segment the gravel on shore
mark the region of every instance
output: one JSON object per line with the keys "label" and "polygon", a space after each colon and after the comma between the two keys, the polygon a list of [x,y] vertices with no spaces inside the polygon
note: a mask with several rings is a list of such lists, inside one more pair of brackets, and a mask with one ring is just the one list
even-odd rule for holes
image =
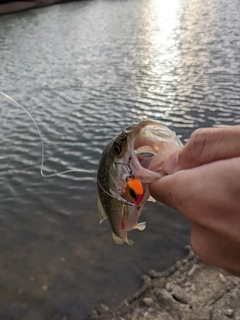
{"label": "gravel on shore", "polygon": [[240,278],[231,276],[224,271],[220,269],[209,266],[199,260],[189,246],[189,252],[188,256],[175,264],[164,272],[159,272],[152,270],[147,274],[142,276],[143,284],[141,288],[130,297],[123,300],[118,306],[111,308],[101,304],[94,310],[92,310],[89,316],[85,320],[91,320],[95,319],[100,320],[166,320],[225,320],[229,319],[240,320]]}

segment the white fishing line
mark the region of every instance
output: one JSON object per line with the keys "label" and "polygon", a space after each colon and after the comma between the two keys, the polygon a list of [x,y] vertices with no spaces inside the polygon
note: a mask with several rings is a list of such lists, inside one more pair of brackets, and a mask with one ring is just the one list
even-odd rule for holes
{"label": "white fishing line", "polygon": [[64,174],[72,172],[81,172],[93,174],[97,174],[95,170],[77,169],[70,169],[63,171],[51,174],[44,174],[43,170],[44,164],[44,144],[43,137],[39,128],[36,122],[32,116],[27,109],[20,104],[12,98],[6,94],[0,91],[0,94],[8,100],[12,104],[17,107],[22,109],[30,118],[34,124],[38,132],[40,138],[41,144],[41,150],[42,152],[41,159],[40,174],[44,177],[52,177],[57,176],[61,174]]}
{"label": "white fishing line", "polygon": [[[11,97],[3,92],[0,91],[0,94],[8,101],[13,105],[18,108],[21,108],[30,118],[34,124],[37,130],[40,139],[41,145],[41,158],[40,173],[44,178],[52,177],[73,172],[81,172],[86,173],[95,174],[98,172],[94,170],[78,169],[70,169],[59,172],[58,172],[51,174],[45,174],[44,171],[44,162],[45,158],[44,153],[45,153],[43,137],[38,125],[33,117],[28,110],[15,100]],[[123,205],[135,206],[138,207],[137,205],[129,202],[120,195],[118,195],[111,190],[108,192],[100,183],[98,179],[98,184],[103,191],[109,196],[115,198],[123,203]],[[129,165],[130,164],[121,163],[123,165],[125,165],[129,173],[129,169],[132,175],[132,171]],[[116,164],[120,164],[120,163],[116,163]]]}
{"label": "white fishing line", "polygon": [[129,202],[120,195],[117,194],[110,189],[110,192],[112,193],[107,192],[104,188],[100,183],[98,179],[97,182],[100,187],[107,195],[116,199],[120,201],[124,204],[126,204],[130,206],[134,206],[138,208],[139,206],[133,203]]}

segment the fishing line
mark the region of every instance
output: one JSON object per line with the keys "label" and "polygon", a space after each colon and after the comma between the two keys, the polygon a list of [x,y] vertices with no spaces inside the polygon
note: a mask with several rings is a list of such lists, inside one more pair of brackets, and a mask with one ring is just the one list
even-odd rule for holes
{"label": "fishing line", "polygon": [[[41,158],[40,173],[43,177],[47,178],[57,176],[61,174],[65,174],[73,172],[81,172],[93,174],[97,174],[95,170],[77,169],[71,169],[58,172],[51,174],[45,174],[43,171],[45,157],[44,154],[45,153],[43,137],[38,125],[33,117],[28,110],[15,100],[11,97],[3,92],[0,91],[0,94],[9,101],[10,101],[10,103],[16,107],[21,108],[30,118],[34,124],[37,130],[40,139],[41,145]],[[122,197],[115,194],[112,194],[106,191],[100,183],[101,182],[97,181],[99,185],[104,192],[111,197],[115,198],[131,206],[135,206],[135,204],[133,204],[122,198]]]}
{"label": "fishing line", "polygon": [[[6,99],[13,105],[16,107],[21,108],[30,118],[34,124],[37,130],[40,139],[41,145],[41,157],[40,174],[45,178],[47,178],[69,173],[74,172],[81,172],[85,173],[96,174],[96,170],[76,169],[70,169],[59,172],[58,172],[51,174],[46,174],[43,172],[44,168],[44,162],[45,158],[44,153],[45,153],[43,137],[38,125],[33,117],[28,110],[15,100],[11,97],[3,92],[0,91],[0,94]],[[129,202],[120,195],[115,194],[112,190],[109,193],[100,183],[98,179],[98,184],[103,191],[109,196],[117,199],[120,201],[124,204],[131,206],[135,206],[138,207],[134,204]],[[122,163],[115,163],[117,164],[121,164],[125,166],[126,166],[128,173],[132,172],[131,173],[133,176],[132,171],[129,165],[131,158],[130,158],[128,164]]]}
{"label": "fishing line", "polygon": [[36,122],[32,116],[26,108],[22,106],[22,105],[6,94],[0,91],[0,94],[9,101],[10,101],[10,103],[17,107],[22,109],[30,118],[34,124],[38,132],[40,138],[41,144],[41,150],[42,152],[41,159],[40,174],[44,177],[52,177],[57,176],[61,174],[64,174],[72,172],[81,172],[93,174],[97,174],[95,170],[77,169],[70,169],[63,171],[51,174],[44,174],[43,170],[44,164],[44,144],[43,137],[39,128]]}
{"label": "fishing line", "polygon": [[127,201],[127,200],[123,198],[115,193],[110,189],[110,192],[112,193],[107,192],[104,188],[100,183],[98,179],[97,182],[100,187],[107,195],[116,199],[120,201],[124,204],[128,204],[129,206],[133,206],[138,207],[137,205]]}

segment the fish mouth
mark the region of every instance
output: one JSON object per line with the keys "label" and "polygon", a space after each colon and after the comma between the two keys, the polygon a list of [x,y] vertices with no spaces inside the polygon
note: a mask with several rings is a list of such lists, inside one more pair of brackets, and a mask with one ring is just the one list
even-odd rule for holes
{"label": "fish mouth", "polygon": [[140,152],[137,150],[135,150],[136,154],[137,154],[137,158],[140,164],[143,168],[148,169],[150,166],[152,158],[153,157],[156,155],[150,152]]}
{"label": "fish mouth", "polygon": [[128,140],[128,149],[130,153],[131,157],[131,167],[136,177],[139,176],[142,182],[147,182],[151,182],[154,180],[153,177],[158,178],[166,174],[165,173],[162,168],[163,162],[166,156],[170,155],[173,152],[180,148],[182,145],[181,141],[179,140],[174,132],[164,125],[158,122],[150,120],[146,120],[141,122],[136,126],[132,130]]}
{"label": "fish mouth", "polygon": [[143,140],[136,138],[133,149],[134,149],[135,156],[136,154],[135,160],[139,160],[138,161],[142,168],[146,169],[150,169],[151,168],[151,164],[158,152],[155,147],[154,140],[153,142],[150,138],[147,142],[145,139]]}

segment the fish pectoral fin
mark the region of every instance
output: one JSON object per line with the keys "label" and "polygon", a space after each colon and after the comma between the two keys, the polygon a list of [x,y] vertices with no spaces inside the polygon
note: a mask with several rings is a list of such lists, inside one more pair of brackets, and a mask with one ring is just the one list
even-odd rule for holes
{"label": "fish pectoral fin", "polygon": [[103,208],[100,198],[98,196],[98,206],[99,220],[99,224],[101,224],[107,217]]}
{"label": "fish pectoral fin", "polygon": [[147,201],[157,202],[156,201],[152,196],[151,196],[150,195]]}
{"label": "fish pectoral fin", "polygon": [[141,222],[137,224],[136,229],[140,230],[138,231],[143,231],[146,227],[146,222]]}
{"label": "fish pectoral fin", "polygon": [[112,232],[112,236],[114,241],[115,241],[115,243],[119,244],[123,244],[124,242],[124,240],[123,240],[117,236],[114,232]]}

